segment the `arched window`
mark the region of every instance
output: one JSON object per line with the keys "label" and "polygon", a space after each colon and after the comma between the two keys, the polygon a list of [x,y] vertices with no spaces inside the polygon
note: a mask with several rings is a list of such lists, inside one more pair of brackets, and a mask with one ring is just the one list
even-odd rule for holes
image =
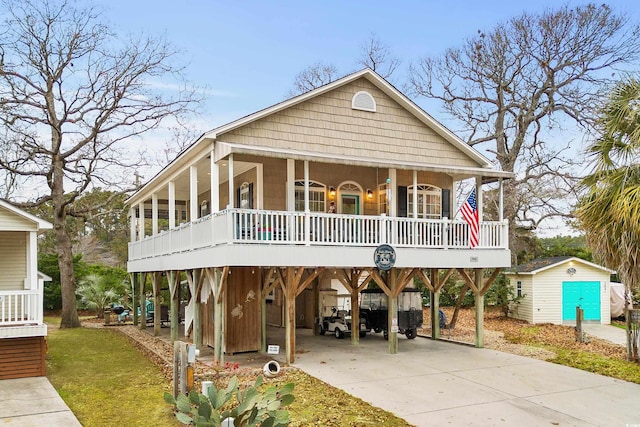
{"label": "arched window", "polygon": [[[417,210],[419,218],[434,219],[440,219],[442,206],[441,202],[442,196],[442,192],[440,188],[431,185],[423,184],[417,184]],[[413,216],[414,209],[413,200],[414,187],[411,185],[408,189],[407,201],[408,205],[408,211],[409,216]]]}
{"label": "arched window", "polygon": [[[309,208],[311,212],[326,212],[326,185],[313,181],[309,181]],[[305,207],[304,184],[304,180],[295,180],[295,211],[303,212]]]}

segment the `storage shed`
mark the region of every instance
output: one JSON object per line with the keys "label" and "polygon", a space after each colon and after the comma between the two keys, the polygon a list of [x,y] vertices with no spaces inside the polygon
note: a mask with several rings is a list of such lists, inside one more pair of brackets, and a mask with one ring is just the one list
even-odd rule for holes
{"label": "storage shed", "polygon": [[516,266],[513,270],[505,273],[515,296],[523,296],[518,305],[514,305],[510,316],[533,323],[572,324],[576,321],[576,307],[580,306],[584,311],[584,321],[606,324],[610,323],[610,276],[615,272],[604,267],[576,257],[564,256],[536,259],[524,264]]}

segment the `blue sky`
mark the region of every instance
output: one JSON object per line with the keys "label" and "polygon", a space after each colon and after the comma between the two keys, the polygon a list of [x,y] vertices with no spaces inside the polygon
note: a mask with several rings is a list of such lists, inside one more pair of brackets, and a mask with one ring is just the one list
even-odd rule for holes
{"label": "blue sky", "polygon": [[[187,75],[195,84],[208,86],[210,90],[204,110],[204,131],[233,120],[283,100],[291,89],[296,74],[308,66],[320,61],[334,64],[342,75],[360,68],[356,63],[361,45],[373,32],[402,62],[396,78],[401,86],[408,64],[424,56],[436,55],[449,47],[456,47],[480,29],[490,30],[498,23],[526,11],[535,12],[562,4],[554,0],[526,1],[517,0],[453,1],[305,1],[220,1],[112,0],[103,4],[107,18],[119,33],[143,31],[152,34],[166,33],[167,38],[182,52],[182,59],[188,64]],[[606,3],[638,22],[640,15],[640,4],[635,0],[615,0]],[[418,103],[438,120],[447,121],[436,108],[417,98]],[[572,5],[585,4],[578,1],[568,1]]]}

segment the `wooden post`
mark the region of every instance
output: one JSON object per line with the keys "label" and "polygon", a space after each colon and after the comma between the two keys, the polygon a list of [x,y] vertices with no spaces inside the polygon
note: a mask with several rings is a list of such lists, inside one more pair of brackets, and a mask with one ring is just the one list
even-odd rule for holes
{"label": "wooden post", "polygon": [[154,296],[154,307],[153,328],[153,332],[154,336],[160,336],[161,318],[161,297],[160,293],[161,273],[159,272],[154,272],[151,276],[153,296]]}
{"label": "wooden post", "polygon": [[180,357],[180,342],[175,340],[174,345],[173,371],[173,394],[174,398],[177,398],[179,391],[179,375],[180,369],[179,371]]}
{"label": "wooden post", "polygon": [[439,276],[438,269],[431,269],[430,277],[432,286],[434,290],[430,294],[431,321],[432,339],[439,339],[440,335],[439,318],[439,303],[440,291],[441,287],[439,281]]}
{"label": "wooden post", "polygon": [[145,291],[146,279],[147,273],[142,273],[142,277],[140,282],[139,291],[140,316],[140,324],[139,326],[141,330],[146,330],[146,296]]}
{"label": "wooden post", "polygon": [[192,298],[195,298],[194,303],[193,328],[193,342],[196,347],[196,349],[200,349],[202,345],[202,339],[203,335],[202,332],[201,305],[200,292],[204,276],[201,269],[194,269],[195,295],[192,295]]}
{"label": "wooden post", "polygon": [[133,325],[138,327],[138,313],[139,301],[137,297],[138,293],[139,283],[139,273],[131,273],[132,289],[132,296],[131,301],[132,299],[133,321]]}
{"label": "wooden post", "polygon": [[[354,286],[352,279],[352,287],[350,296],[351,302],[351,345],[359,345],[360,320],[359,311],[359,307],[358,294],[359,296],[357,281]],[[358,275],[351,275],[353,276],[358,277]]]}
{"label": "wooden post", "polygon": [[224,301],[222,293],[222,287],[223,283],[227,278],[228,268],[222,269],[216,268],[213,273],[214,279],[214,296],[215,300],[214,311],[214,361],[221,365],[224,363],[223,341],[224,321]]}
{"label": "wooden post", "polygon": [[475,284],[477,289],[475,293],[476,322],[475,346],[478,348],[484,348],[484,330],[483,326],[484,312],[484,293],[482,292],[483,286],[482,279],[483,281],[483,269],[475,269]]}
{"label": "wooden post", "polygon": [[294,280],[294,267],[286,267],[285,301],[286,310],[285,311],[285,323],[286,327],[285,331],[286,351],[286,362],[291,365],[295,360],[295,329],[296,325],[295,318],[295,306],[296,292]]}
{"label": "wooden post", "polygon": [[321,315],[320,310],[320,281],[318,280],[315,285],[313,289],[314,322],[313,335],[318,337],[319,333],[319,329],[318,325],[322,323]]}
{"label": "wooden post", "polygon": [[266,308],[267,310],[266,298],[267,294],[265,290],[269,283],[266,283],[266,274],[265,276],[264,271],[261,267],[259,270],[261,279],[260,293],[261,313],[261,352],[266,354],[267,350],[267,317]]}
{"label": "wooden post", "polygon": [[170,304],[170,309],[171,315],[170,322],[171,332],[171,343],[173,343],[177,340],[178,336],[179,320],[179,292],[180,288],[179,283],[180,273],[177,271],[169,271],[168,276],[169,287],[171,299]]}
{"label": "wooden post", "polygon": [[395,268],[392,268],[388,273],[388,286],[391,292],[388,298],[388,328],[389,354],[398,354],[398,314],[397,291],[397,272]]}

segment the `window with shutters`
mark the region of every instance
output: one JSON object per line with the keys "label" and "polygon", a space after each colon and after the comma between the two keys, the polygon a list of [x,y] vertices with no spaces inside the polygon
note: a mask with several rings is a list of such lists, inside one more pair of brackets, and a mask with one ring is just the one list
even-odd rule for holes
{"label": "window with shutters", "polygon": [[[417,218],[434,219],[441,219],[441,204],[442,192],[440,188],[430,185],[424,184],[420,184],[416,186],[417,198]],[[407,199],[409,216],[413,216],[414,209],[413,202],[414,187],[410,186],[408,189],[408,195]]]}

